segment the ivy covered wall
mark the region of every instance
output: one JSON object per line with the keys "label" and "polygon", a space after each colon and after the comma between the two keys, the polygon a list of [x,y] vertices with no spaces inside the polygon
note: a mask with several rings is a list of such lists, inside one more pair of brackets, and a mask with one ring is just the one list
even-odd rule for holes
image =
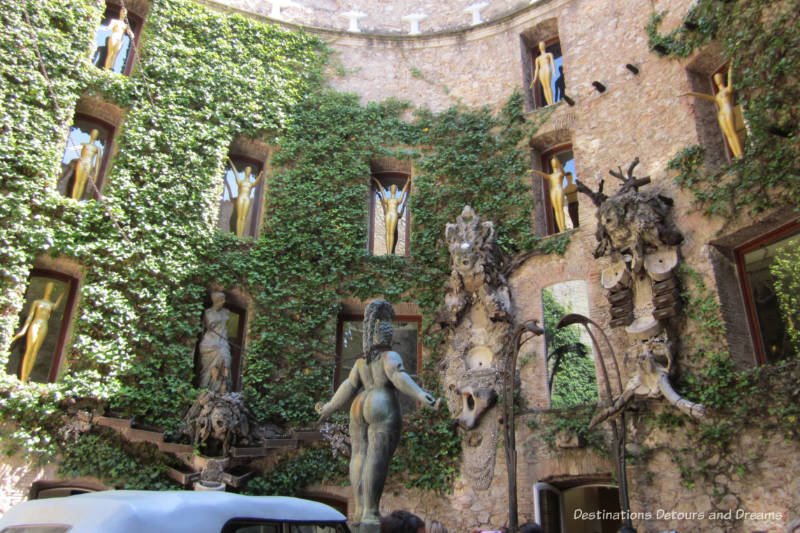
{"label": "ivy covered wall", "polygon": [[[152,1],[130,78],[93,67],[89,57],[105,5],[97,1],[25,0],[3,9],[0,45],[4,57],[0,137],[2,292],[0,303],[0,367],[6,368],[11,337],[19,329],[22,298],[32,264],[43,255],[82,266],[77,312],[58,380],[54,384],[23,383],[0,371],[0,414],[14,433],[2,441],[47,458],[59,453],[69,475],[92,475],[131,486],[154,487],[166,458],[97,430],[77,438],[61,430],[80,409],[134,418],[137,423],[173,433],[197,391],[192,385],[194,348],[198,338],[204,298],[211,284],[248,293],[253,302],[242,379],[246,402],[259,422],[289,427],[309,425],[316,417],[312,406],[330,392],[334,363],[336,317],[343,298],[377,298],[418,303],[426,327],[440,302],[447,275],[447,251],[442,239],[444,223],[455,219],[465,203],[491,215],[501,230],[499,240],[509,252],[532,250],[540,244],[530,231],[530,205],[518,191],[527,168],[520,142],[532,127],[523,121],[521,96],[515,95],[497,117],[485,109],[452,109],[439,115],[421,110],[413,120],[400,120],[408,106],[401,102],[361,105],[356,96],[329,91],[322,74],[329,53],[317,38],[177,0]],[[55,188],[68,129],[82,94],[120,107],[123,115],[101,199],[80,202],[63,197]],[[257,239],[240,240],[215,229],[225,161],[231,142],[244,136],[281,148],[271,162],[277,170],[268,177],[265,222]],[[413,221],[410,257],[370,256],[366,246],[370,161],[386,156],[413,161],[416,169],[410,207]],[[426,424],[436,439],[405,439],[398,461],[410,486],[446,488],[455,474],[459,445],[443,408]],[[439,338],[423,337],[432,355],[422,371],[423,385],[434,390],[439,386],[433,370]],[[563,250],[569,237],[546,241],[545,250]],[[262,488],[273,492],[299,488],[275,484]],[[402,459],[424,455],[429,461]]]}

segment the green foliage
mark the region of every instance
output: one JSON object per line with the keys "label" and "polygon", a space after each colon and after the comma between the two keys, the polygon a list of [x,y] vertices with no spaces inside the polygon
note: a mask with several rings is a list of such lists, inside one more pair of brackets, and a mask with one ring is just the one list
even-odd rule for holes
{"label": "green foliage", "polygon": [[792,51],[800,47],[800,0],[788,0],[776,3],[757,0],[743,0],[735,2],[719,2],[715,0],[700,0],[690,9],[681,25],[667,35],[660,34],[658,30],[665,13],[654,13],[647,28],[651,49],[662,55],[684,57],[714,40],[721,44],[733,70],[733,82],[738,103],[742,108],[749,131],[744,156],[719,169],[701,168],[702,158],[696,148],[680,153],[670,166],[682,170],[677,182],[690,189],[706,213],[727,216],[746,211],[755,213],[779,206],[797,206],[800,202],[800,146],[798,126],[800,122],[800,87],[795,76],[800,69],[800,57]]}
{"label": "green foliage", "polygon": [[774,289],[778,299],[779,305],[786,330],[795,353],[800,355],[800,242],[795,241],[777,251],[776,255],[770,267],[770,272],[774,281]]}
{"label": "green foliage", "polygon": [[[3,243],[0,276],[0,367],[7,368],[9,338],[18,324],[25,283],[36,256],[66,257],[83,266],[78,310],[60,378],[54,384],[22,383],[0,371],[0,416],[15,423],[14,441],[29,451],[65,457],[64,474],[97,475],[116,482],[148,460],[155,466],[130,477],[132,486],[158,487],[166,458],[106,433],[83,434],[76,445],[58,432],[77,405],[136,419],[137,423],[173,432],[197,392],[192,386],[194,347],[198,337],[204,296],[211,284],[240,289],[253,297],[242,375],[246,402],[259,422],[301,427],[315,419],[314,403],[329,394],[334,366],[336,316],[343,298],[416,301],[429,321],[442,301],[449,260],[441,233],[467,203],[499,227],[499,240],[509,253],[533,250],[563,253],[569,241],[569,233],[540,241],[530,232],[531,203],[524,140],[550,114],[539,114],[535,123],[525,123],[519,93],[495,116],[487,109],[452,108],[439,114],[421,110],[412,122],[400,119],[409,106],[395,101],[362,105],[357,96],[325,90],[321,76],[329,53],[317,38],[239,16],[216,12],[187,0],[152,0],[132,77],[97,70],[87,59],[105,4],[99,0],[34,0],[6,5],[0,14],[0,48],[4,57],[0,95],[0,239]],[[101,201],[76,202],[56,192],[65,135],[81,95],[102,99],[125,111]],[[241,136],[281,147],[270,163],[277,169],[268,179],[265,222],[257,239],[238,239],[215,230],[222,174],[230,144]],[[366,249],[370,162],[383,157],[412,160],[417,170],[412,197],[411,257],[371,256]],[[408,486],[446,490],[454,475],[460,444],[442,411],[432,421],[413,415],[397,458]],[[252,491],[285,493],[336,469],[314,448],[287,462],[277,474],[253,482]],[[428,334],[422,339],[434,352],[422,371],[424,386],[436,391],[440,386],[434,369],[442,337]]]}
{"label": "green foliage", "polygon": [[254,477],[248,480],[244,493],[254,495],[277,495],[294,496],[305,487],[321,481],[341,481],[347,473],[347,463],[345,458],[333,456],[330,448],[326,447],[307,449],[296,456],[280,462],[268,475]]}
{"label": "green foliage", "polygon": [[[542,290],[545,333],[548,352],[548,375],[552,377],[552,388],[550,394],[551,408],[563,408],[589,404],[594,405],[597,401],[597,387],[594,362],[591,349],[581,342],[580,334],[572,327],[557,329],[556,325],[563,316],[569,313],[570,309],[560,304],[549,289]],[[559,351],[567,349],[561,356],[557,355]]]}

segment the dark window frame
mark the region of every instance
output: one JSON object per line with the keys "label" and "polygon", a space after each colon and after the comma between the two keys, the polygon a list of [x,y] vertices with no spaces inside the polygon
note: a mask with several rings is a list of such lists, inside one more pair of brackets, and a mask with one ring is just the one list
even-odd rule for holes
{"label": "dark window frame", "polygon": [[[108,134],[101,158],[100,159],[98,173],[93,188],[87,179],[86,188],[90,189],[92,199],[99,200],[105,185],[111,152],[112,152],[117,131],[117,126],[109,122],[87,113],[74,113],[72,123],[69,127],[68,134],[74,128],[77,121],[83,121],[91,123],[101,127],[107,130]],[[64,154],[69,147],[65,146],[62,155],[62,162]],[[70,196],[69,191],[65,190],[66,197]],[[86,194],[86,189],[84,189],[84,197]]]}
{"label": "dark window frame", "polygon": [[[530,92],[530,100],[533,104],[533,109],[541,109],[548,106],[544,98],[543,90],[539,80],[532,80],[536,82],[533,87],[527,87],[526,90]],[[535,60],[540,54],[538,46],[539,40],[529,46],[529,56],[531,77],[535,71]],[[555,44],[561,44],[560,37],[556,35],[544,40],[545,44],[545,50]],[[555,92],[554,95],[554,101],[552,105],[555,105],[562,100],[555,100]],[[563,66],[563,49],[561,49],[562,64]],[[553,73],[554,78],[557,79],[558,73]]]}
{"label": "dark window frame", "polygon": [[[134,56],[138,53],[138,49],[141,32],[145,22],[146,15],[141,14],[133,11],[127,6],[128,10],[127,16],[129,23],[133,22],[134,26],[132,30],[134,36],[124,65],[122,71],[118,74],[129,77],[135,61]],[[111,16],[115,17],[119,15],[119,11],[122,5],[112,1],[106,1],[102,20],[104,21]],[[102,68],[102,66],[97,66],[97,68]]]}
{"label": "dark window frame", "polygon": [[[346,377],[341,375],[342,366],[343,334],[343,326],[344,322],[350,322],[363,321],[365,314],[344,313],[346,314],[339,314],[337,318],[336,347],[336,355],[333,388],[334,392]],[[393,322],[415,322],[417,325],[417,344],[416,363],[417,369],[414,375],[418,375],[422,364],[422,353],[421,330],[422,317],[419,315],[396,315]]]}
{"label": "dark window frame", "polygon": [[[258,236],[262,214],[264,207],[264,192],[268,176],[265,175],[257,186],[253,191],[251,210],[251,220],[249,225],[246,229],[245,237],[257,238]],[[266,166],[265,162],[247,154],[235,153],[229,153],[227,157],[235,162],[242,162],[253,167],[255,176],[262,172]],[[223,191],[220,197],[220,206],[223,201],[226,189],[225,182],[228,170],[232,170],[229,166],[228,160],[226,158],[225,171],[222,177],[223,183]],[[235,234],[235,226],[228,229],[228,233]],[[244,169],[237,164],[237,169],[243,170]],[[229,201],[234,202],[233,197]]]}
{"label": "dark window frame", "polygon": [[[375,255],[373,250],[374,246],[374,232],[375,234],[374,220],[376,209],[381,208],[378,203],[377,193],[377,189],[374,182],[370,179],[369,193],[370,197],[369,204],[368,233],[368,251],[371,255]],[[406,199],[403,217],[408,216],[405,229],[403,236],[405,244],[405,251],[403,255],[386,253],[385,255],[394,255],[398,257],[410,257],[411,213],[408,206],[413,186],[413,181],[409,187],[408,198]],[[408,181],[412,180],[412,176],[404,172],[394,171],[382,171],[372,173],[370,178],[375,178],[379,183],[384,184],[383,180],[396,180],[400,179]],[[401,236],[398,230],[398,243]]]}
{"label": "dark window frame", "polygon": [[[229,349],[231,357],[230,375],[232,392],[241,392],[242,381],[241,377],[243,364],[243,357],[245,349],[248,315],[248,308],[229,292],[221,291],[225,293],[225,303],[222,307],[239,315],[239,320],[236,339],[228,338]],[[213,305],[209,293],[203,301],[203,310],[200,315],[200,322],[203,328],[197,339],[194,352],[194,377],[193,384],[197,385],[201,371],[199,343],[204,333],[204,326],[203,317],[206,310]],[[238,347],[233,346],[235,341]]]}
{"label": "dark window frame", "polygon": [[752,289],[747,274],[744,256],[748,253],[773,243],[800,230],[800,218],[747,242],[734,250],[734,256],[739,283],[744,303],[746,315],[755,354],[757,366],[767,364],[766,355],[755,303],[752,297]]}
{"label": "dark window frame", "polygon": [[[547,236],[557,234],[554,217],[554,210],[550,198],[550,186],[549,182],[538,175],[534,174],[533,179],[538,179],[542,181],[543,198],[542,199],[545,212],[545,216]],[[574,151],[572,143],[564,143],[551,147],[541,154],[540,159],[541,168],[543,172],[548,173],[553,172],[550,163],[550,159],[555,156],[564,152],[571,151],[574,159]],[[577,180],[577,174],[573,177]]]}

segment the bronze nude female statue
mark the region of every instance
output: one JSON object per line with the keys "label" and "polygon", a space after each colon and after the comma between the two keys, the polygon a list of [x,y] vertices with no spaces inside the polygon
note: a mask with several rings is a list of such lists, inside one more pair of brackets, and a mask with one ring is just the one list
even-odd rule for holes
{"label": "bronze nude female statue", "polygon": [[[247,217],[250,211],[252,202],[251,195],[251,191],[257,187],[264,175],[264,169],[259,173],[255,181],[249,181],[252,174],[252,167],[247,165],[244,169],[244,179],[239,179],[237,170],[233,162],[229,159],[230,164],[234,174],[238,189],[238,194],[235,199],[235,211],[236,217],[235,232],[238,237],[244,236]],[[234,197],[231,188],[226,179],[225,184],[232,200]]]}
{"label": "bronze nude female statue", "polygon": [[407,179],[399,197],[397,195],[397,185],[391,184],[388,195],[382,185],[378,180],[373,177],[372,179],[376,186],[377,193],[382,205],[385,221],[386,249],[387,254],[394,254],[397,242],[397,229],[398,221],[402,218],[407,204],[408,192],[410,185],[410,180]]}
{"label": "bronze nude female statue", "polygon": [[27,317],[20,331],[12,338],[12,342],[20,338],[27,333],[26,340],[26,346],[21,365],[20,378],[21,382],[27,382],[32,371],[39,351],[47,335],[49,319],[53,311],[57,309],[66,291],[62,292],[54,303],[50,299],[54,284],[53,282],[47,282],[44,289],[44,293],[42,298],[34,301],[31,306]]}

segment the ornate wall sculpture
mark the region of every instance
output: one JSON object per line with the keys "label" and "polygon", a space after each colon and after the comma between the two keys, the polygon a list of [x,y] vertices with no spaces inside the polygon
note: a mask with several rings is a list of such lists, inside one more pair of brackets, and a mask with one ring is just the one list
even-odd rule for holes
{"label": "ornate wall sculpture", "polygon": [[619,413],[636,397],[662,397],[688,415],[697,418],[705,417],[705,408],[681,397],[673,388],[669,379],[674,367],[676,333],[672,318],[676,316],[679,302],[675,270],[679,261],[679,246],[683,239],[672,219],[672,199],[651,191],[644,193],[638,188],[650,183],[650,177],[636,178],[632,173],[640,161],[636,157],[623,176],[622,169],[610,174],[624,183],[616,193],[610,197],[604,194],[602,181],[596,193],[578,181],[578,190],[589,196],[597,208],[597,226],[596,237],[599,243],[594,253],[594,257],[608,256],[611,264],[601,272],[601,283],[607,291],[611,317],[610,326],[624,329],[630,339],[624,357],[631,377],[619,395],[604,404],[592,419],[591,427]]}
{"label": "ornate wall sculpture", "polygon": [[448,392],[448,404],[453,415],[465,431],[463,473],[479,491],[487,489],[493,477],[498,438],[498,416],[488,416],[497,398],[497,393],[502,386],[504,345],[511,331],[510,294],[506,280],[502,273],[503,257],[495,242],[495,229],[492,221],[483,221],[468,205],[454,223],[447,224],[446,233],[452,268],[445,304],[437,318],[440,324],[450,328],[449,343],[443,364],[445,368],[444,383]]}

